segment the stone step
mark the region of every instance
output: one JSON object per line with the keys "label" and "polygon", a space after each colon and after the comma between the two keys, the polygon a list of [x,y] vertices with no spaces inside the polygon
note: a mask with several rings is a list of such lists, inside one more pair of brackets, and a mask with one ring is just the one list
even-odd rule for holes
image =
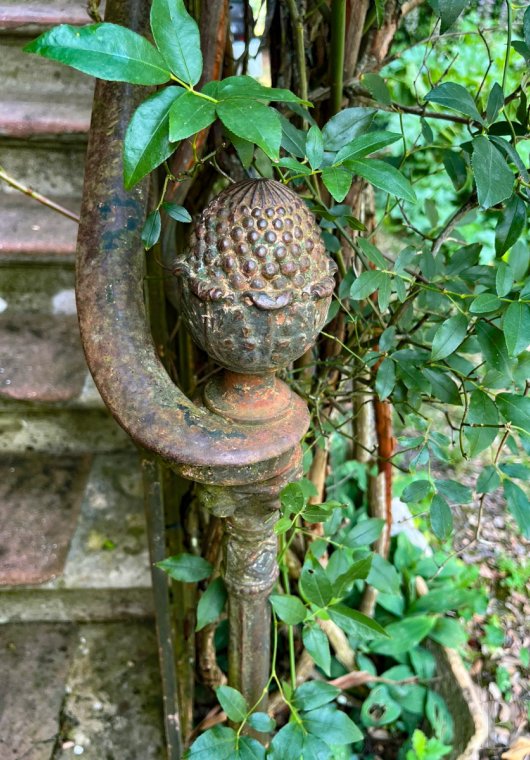
{"label": "stone step", "polygon": [[0,32],[9,32],[13,34],[21,34],[29,36],[39,33],[52,26],[64,23],[75,25],[81,25],[93,22],[87,14],[87,3],[83,0],[49,0],[45,3],[41,0],[1,0],[0,5]]}
{"label": "stone step", "polygon": [[2,686],[2,700],[0,712],[0,757],[4,760],[67,760],[79,756],[87,760],[163,760],[165,756],[161,692],[154,627],[151,622],[136,622],[79,625],[41,623],[0,625],[0,682]]}
{"label": "stone step", "polygon": [[53,457],[46,454],[0,455],[0,496],[2,529],[0,533],[0,623],[44,621],[48,622],[114,620],[152,616],[153,606],[143,504],[142,486],[138,455],[133,450],[113,454]]}
{"label": "stone step", "polygon": [[[1,165],[5,172],[20,183],[52,199],[63,198],[71,199],[69,207],[78,208],[82,197],[85,147],[71,144],[60,145],[56,143],[52,145],[39,142],[35,143],[7,141],[0,147]],[[2,208],[9,198],[20,198],[21,192],[4,182],[0,182],[0,204]],[[56,216],[62,216],[55,211],[49,210],[51,222],[54,223]],[[76,224],[67,219],[72,224]]]}
{"label": "stone step", "polygon": [[[0,264],[7,262],[39,262],[44,263],[57,261],[74,263],[78,225],[75,221],[37,202],[33,199],[16,191],[9,193],[0,191]],[[59,197],[50,198],[60,205],[78,214],[80,203],[80,198]],[[3,284],[0,280],[0,296]]]}
{"label": "stone step", "polygon": [[26,140],[44,139],[48,141],[52,139],[65,142],[77,139],[85,142],[90,124],[91,102],[87,97],[87,102],[73,105],[69,103],[54,103],[52,110],[48,101],[0,101],[0,138],[8,138]]}

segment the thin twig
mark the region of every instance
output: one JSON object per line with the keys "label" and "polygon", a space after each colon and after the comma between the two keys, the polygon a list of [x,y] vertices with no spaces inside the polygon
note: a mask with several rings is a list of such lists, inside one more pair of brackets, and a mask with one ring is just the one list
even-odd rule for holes
{"label": "thin twig", "polygon": [[2,180],[12,187],[47,207],[78,223],[79,223],[80,219],[78,215],[27,186],[26,186],[5,172],[5,170],[0,166],[0,180]]}

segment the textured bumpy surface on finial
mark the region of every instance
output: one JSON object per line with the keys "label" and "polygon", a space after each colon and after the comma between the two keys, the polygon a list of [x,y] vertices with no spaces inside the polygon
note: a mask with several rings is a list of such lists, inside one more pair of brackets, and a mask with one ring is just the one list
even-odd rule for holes
{"label": "textured bumpy surface on finial", "polygon": [[301,198],[287,187],[273,180],[248,180],[229,187],[212,200],[203,212],[192,234],[188,251],[176,262],[175,273],[181,278],[180,301],[183,315],[196,341],[222,365],[237,371],[258,373],[282,367],[302,354],[312,344],[325,319],[334,285],[335,264],[326,253],[314,217]]}

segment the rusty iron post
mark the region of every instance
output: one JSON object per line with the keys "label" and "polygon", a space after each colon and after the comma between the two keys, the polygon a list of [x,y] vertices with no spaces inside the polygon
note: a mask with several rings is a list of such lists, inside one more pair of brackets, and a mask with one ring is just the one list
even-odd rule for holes
{"label": "rusty iron post", "polygon": [[[314,218],[298,195],[273,180],[250,180],[230,187],[210,202],[196,225],[187,253],[175,262],[177,303],[195,341],[225,369],[207,385],[202,400],[190,401],[171,380],[158,357],[150,333],[143,296],[144,256],[140,237],[148,203],[146,182],[127,192],[122,181],[122,143],[126,126],[141,93],[129,85],[98,82],[87,156],[84,196],[78,242],[76,291],[81,334],[89,367],[102,397],[117,421],[142,448],[147,449],[184,477],[198,482],[203,505],[226,520],[224,576],[228,588],[230,625],[229,682],[243,692],[250,704],[263,703],[270,662],[270,612],[267,598],[277,578],[275,526],[280,489],[300,475],[300,441],[310,425],[306,405],[275,374],[311,347],[325,321],[333,288],[333,264],[325,252]],[[130,25],[141,4],[138,0],[108,0],[107,19]],[[178,714],[166,715],[166,729],[178,730]],[[180,741],[175,738],[170,760],[180,757]]]}

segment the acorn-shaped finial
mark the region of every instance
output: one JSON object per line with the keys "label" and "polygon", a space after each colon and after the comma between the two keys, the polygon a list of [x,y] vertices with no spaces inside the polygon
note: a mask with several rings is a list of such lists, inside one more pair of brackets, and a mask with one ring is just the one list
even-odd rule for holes
{"label": "acorn-shaped finial", "polygon": [[196,342],[222,365],[234,371],[249,373],[262,373],[284,366],[305,352],[314,341],[325,320],[334,286],[335,264],[326,253],[315,218],[301,198],[287,187],[273,180],[248,180],[231,186],[216,196],[204,210],[192,234],[187,252],[177,260],[175,272],[180,278],[180,297],[182,313]]}

